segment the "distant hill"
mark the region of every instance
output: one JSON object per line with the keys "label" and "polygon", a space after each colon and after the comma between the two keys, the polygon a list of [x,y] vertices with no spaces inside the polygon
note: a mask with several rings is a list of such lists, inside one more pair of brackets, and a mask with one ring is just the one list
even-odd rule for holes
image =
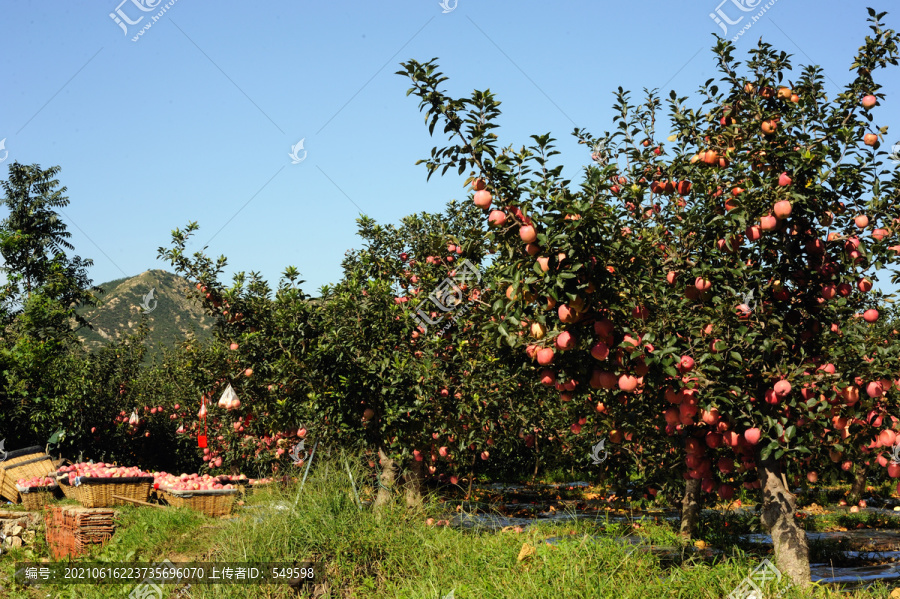
{"label": "distant hill", "polygon": [[94,308],[84,308],[78,311],[93,326],[93,330],[81,329],[79,336],[87,349],[92,352],[111,341],[135,332],[140,324],[142,312],[147,312],[150,334],[148,338],[148,357],[158,352],[158,344],[171,345],[193,335],[201,339],[211,337],[212,318],[206,315],[199,301],[189,300],[187,296],[189,285],[186,280],[163,270],[150,270],[136,276],[103,283],[99,285],[104,291],[100,298],[100,305]]}

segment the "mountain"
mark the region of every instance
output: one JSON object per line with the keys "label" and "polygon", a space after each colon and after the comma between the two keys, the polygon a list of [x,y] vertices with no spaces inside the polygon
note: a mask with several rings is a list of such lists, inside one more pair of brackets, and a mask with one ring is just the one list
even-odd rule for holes
{"label": "mountain", "polygon": [[142,313],[146,312],[150,331],[148,338],[148,357],[158,352],[158,343],[169,346],[193,334],[202,339],[211,337],[212,318],[205,314],[200,301],[188,299],[189,284],[185,279],[162,270],[149,270],[137,276],[115,280],[98,285],[105,291],[100,296],[100,305],[92,308],[83,308],[78,311],[93,326],[93,330],[81,329],[79,336],[87,349],[93,351],[109,342],[135,332],[140,324]]}

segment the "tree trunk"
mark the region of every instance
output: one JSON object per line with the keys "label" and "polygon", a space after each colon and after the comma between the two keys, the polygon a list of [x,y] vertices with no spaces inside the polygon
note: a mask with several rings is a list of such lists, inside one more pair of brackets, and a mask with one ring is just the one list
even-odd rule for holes
{"label": "tree trunk", "polygon": [[424,475],[424,465],[422,461],[412,460],[408,469],[403,477],[403,484],[407,508],[414,509],[421,509],[423,505],[422,490]]}
{"label": "tree trunk", "polygon": [[686,487],[682,502],[680,529],[679,533],[681,537],[689,539],[695,536],[701,510],[701,480],[691,478],[686,481]]}
{"label": "tree trunk", "polygon": [[534,482],[539,474],[540,462],[540,456],[539,452],[538,439],[536,435],[535,438],[534,446],[535,452],[535,464],[532,478],[532,482]]}
{"label": "tree trunk", "polygon": [[469,482],[467,493],[465,500],[468,501],[471,496],[473,483],[474,479],[474,467],[476,460],[476,453],[472,458],[472,462],[470,467]]}
{"label": "tree trunk", "polygon": [[778,461],[771,459],[764,461],[760,459],[758,463],[758,475],[762,490],[763,498],[761,513],[761,523],[772,536],[776,561],[775,565],[782,574],[790,578],[794,585],[806,588],[810,583],[809,551],[805,531],[800,528],[795,520],[796,504],[795,496],[786,488]]}
{"label": "tree trunk", "polygon": [[848,499],[848,503],[852,504],[856,504],[860,501],[865,490],[865,486],[867,478],[868,467],[863,465],[857,467],[854,479],[850,491]]}
{"label": "tree trunk", "polygon": [[379,479],[379,486],[376,498],[373,505],[373,509],[377,512],[383,510],[391,501],[394,486],[397,481],[399,473],[399,468],[397,463],[392,459],[387,456],[383,449],[379,448],[378,454],[382,469]]}

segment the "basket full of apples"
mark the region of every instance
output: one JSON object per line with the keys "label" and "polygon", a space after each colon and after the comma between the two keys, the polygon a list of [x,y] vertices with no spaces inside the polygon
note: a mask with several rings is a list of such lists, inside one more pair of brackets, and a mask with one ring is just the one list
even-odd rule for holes
{"label": "basket full of apples", "polygon": [[128,467],[102,463],[79,463],[61,468],[57,473],[61,475],[59,482],[66,496],[74,498],[86,508],[108,507],[118,505],[128,505],[127,501],[113,497],[114,495],[147,502],[154,480],[153,476],[136,467]]}
{"label": "basket full of apples", "polygon": [[232,484],[220,481],[221,477],[213,477],[207,474],[185,474],[178,476],[169,474],[158,480],[161,497],[165,502],[174,507],[185,507],[202,512],[212,517],[229,515],[233,509],[235,500],[240,491]]}
{"label": "basket full of apples", "polygon": [[52,459],[41,450],[35,452],[33,447],[14,452],[9,452],[8,456],[16,454],[16,458],[10,458],[0,463],[0,496],[7,498],[14,503],[18,503],[21,498],[15,483],[20,479],[29,479],[36,476],[41,478],[54,469]]}
{"label": "basket full of apples", "polygon": [[22,478],[17,480],[16,487],[24,506],[28,510],[38,510],[50,500],[54,499],[59,490],[59,487],[55,478],[48,476],[40,477],[36,476],[29,479]]}

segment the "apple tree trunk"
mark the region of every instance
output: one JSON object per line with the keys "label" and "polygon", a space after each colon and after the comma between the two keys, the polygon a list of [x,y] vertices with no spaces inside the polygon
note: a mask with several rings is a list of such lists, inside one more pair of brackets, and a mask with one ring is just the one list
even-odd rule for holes
{"label": "apple tree trunk", "polygon": [[701,509],[701,480],[691,478],[686,481],[686,486],[682,502],[680,529],[679,533],[681,537],[689,539],[695,535],[699,521]]}
{"label": "apple tree trunk", "polygon": [[799,527],[795,518],[796,506],[796,497],[787,489],[780,465],[774,459],[764,460],[759,459],[758,464],[758,475],[762,492],[761,523],[770,534],[773,541],[776,566],[781,573],[789,578],[795,586],[802,588],[807,587],[810,583],[809,551],[805,531]]}
{"label": "apple tree trunk", "polygon": [[403,485],[407,507],[411,509],[421,509],[423,505],[422,491],[424,478],[424,465],[422,461],[412,460],[403,478]]}
{"label": "apple tree trunk", "polygon": [[398,481],[399,475],[399,466],[396,461],[389,457],[380,447],[378,453],[382,470],[379,476],[379,488],[373,506],[374,511],[378,512],[384,509],[391,501],[395,485]]}
{"label": "apple tree trunk", "polygon": [[868,467],[863,465],[857,467],[852,485],[849,493],[848,502],[852,504],[856,504],[862,499],[862,495],[864,492],[867,479]]}

